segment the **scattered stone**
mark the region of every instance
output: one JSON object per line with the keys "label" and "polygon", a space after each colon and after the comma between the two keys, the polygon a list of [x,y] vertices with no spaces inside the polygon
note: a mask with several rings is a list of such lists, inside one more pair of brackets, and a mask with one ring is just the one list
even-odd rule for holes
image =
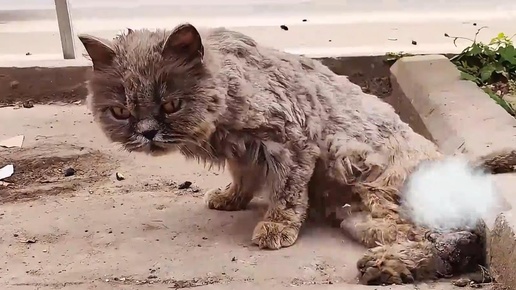
{"label": "scattered stone", "polygon": [[125,180],[125,178],[121,173],[117,172],[116,173],[116,179],[119,181]]}
{"label": "scattered stone", "polygon": [[192,184],[192,182],[188,181],[186,181],[184,182],[179,185],[178,184],[178,189],[186,189],[190,188],[190,187]]}
{"label": "scattered stone", "polygon": [[285,25],[281,25],[280,28],[285,31],[288,31],[290,29]]}
{"label": "scattered stone", "polygon": [[150,275],[149,274],[148,279],[156,279],[159,277],[155,275]]}
{"label": "scattered stone", "polygon": [[26,239],[24,242],[24,243],[29,244],[33,244],[37,242],[37,239],[35,238],[28,238],[30,239]]}
{"label": "scattered stone", "polygon": [[76,172],[75,169],[70,167],[70,168],[65,169],[64,171],[64,175],[65,177],[69,177],[75,175]]}
{"label": "scattered stone", "polygon": [[27,53],[24,55],[28,56],[33,55],[29,52],[25,52]]}
{"label": "scattered stone", "polygon": [[230,260],[233,262],[236,262],[237,258],[236,260],[236,257],[234,257]]}
{"label": "scattered stone", "polygon": [[477,26],[477,23],[473,23],[473,26]]}
{"label": "scattered stone", "polygon": [[481,270],[481,271],[476,272],[469,275],[468,276],[471,281],[477,284],[481,284],[494,282],[493,279],[490,274],[489,271],[482,267]]}
{"label": "scattered stone", "polygon": [[459,287],[466,287],[469,283],[470,282],[469,279],[462,278],[454,281],[452,281],[452,283],[453,285]]}
{"label": "scattered stone", "polygon": [[12,89],[16,89],[19,85],[19,82],[15,80],[14,80],[10,82],[10,86]]}
{"label": "scattered stone", "polygon": [[412,45],[417,45],[417,41],[413,40],[412,39],[412,43],[411,41]]}
{"label": "scattered stone", "polygon": [[25,108],[33,108],[34,106],[34,105],[33,101],[29,100],[28,100],[24,102],[23,102],[22,106]]}
{"label": "scattered stone", "polygon": [[302,22],[307,22],[307,19],[303,19]]}

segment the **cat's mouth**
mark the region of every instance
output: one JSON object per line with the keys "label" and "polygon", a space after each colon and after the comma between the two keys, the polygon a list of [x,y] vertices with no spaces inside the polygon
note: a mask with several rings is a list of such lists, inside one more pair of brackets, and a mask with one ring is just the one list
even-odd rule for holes
{"label": "cat's mouth", "polygon": [[151,155],[156,156],[163,155],[169,152],[170,150],[170,148],[162,146],[161,145],[154,142],[150,142],[146,147],[147,147],[145,151]]}

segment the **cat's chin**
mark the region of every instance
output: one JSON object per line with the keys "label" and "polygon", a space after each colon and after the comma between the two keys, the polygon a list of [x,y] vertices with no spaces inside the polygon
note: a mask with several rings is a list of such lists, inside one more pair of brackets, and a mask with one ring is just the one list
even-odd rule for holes
{"label": "cat's chin", "polygon": [[146,145],[147,149],[145,152],[149,155],[154,156],[154,157],[161,156],[171,153],[173,150],[170,148],[163,147],[153,144],[151,144],[147,146]]}
{"label": "cat's chin", "polygon": [[131,149],[125,148],[130,152],[135,152],[142,153],[155,157],[166,155],[171,153],[175,151],[177,151],[177,149],[173,147],[166,147],[150,143],[136,149]]}

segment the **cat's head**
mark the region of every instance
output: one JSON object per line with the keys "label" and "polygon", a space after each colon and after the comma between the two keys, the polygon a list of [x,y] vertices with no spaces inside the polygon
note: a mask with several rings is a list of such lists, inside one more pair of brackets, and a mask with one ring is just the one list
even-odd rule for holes
{"label": "cat's head", "polygon": [[93,72],[88,82],[89,96],[88,103],[94,117],[110,140],[122,144],[126,150],[144,152],[156,155],[166,153],[187,144],[193,145],[205,142],[213,131],[223,102],[212,88],[210,73],[205,64],[205,50],[199,33],[195,27],[189,24],[178,25],[172,32],[162,31],[130,30],[110,41],[88,35],[80,35],[79,37],[93,63]]}

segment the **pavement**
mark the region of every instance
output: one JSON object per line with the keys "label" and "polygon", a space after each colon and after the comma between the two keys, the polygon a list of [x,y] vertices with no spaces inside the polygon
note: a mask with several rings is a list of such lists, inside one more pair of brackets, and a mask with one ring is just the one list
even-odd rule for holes
{"label": "pavement", "polygon": [[[179,3],[163,0],[144,1],[100,0],[71,0],[70,4],[75,33],[89,33],[109,38],[126,28],[172,28],[181,22],[188,21],[200,27],[213,27],[224,26],[250,35],[263,44],[292,52],[316,57],[370,55],[382,55],[387,52],[430,53],[457,53],[470,42],[463,39],[454,44],[452,39],[445,37],[445,33],[454,36],[472,38],[480,27],[487,26],[478,36],[478,40],[487,41],[501,32],[511,35],[516,33],[516,3],[510,0],[496,1],[436,1],[423,4],[419,1],[399,0],[371,1],[315,0],[285,0],[281,1],[235,0],[214,1],[200,0]],[[48,0],[0,0],[0,43],[7,43],[0,47],[0,60],[38,60],[62,58],[60,40],[52,1]],[[79,56],[85,51],[77,41],[76,46]],[[281,29],[279,25],[287,25],[288,31]]]}
{"label": "pavement", "polygon": [[[0,140],[19,135],[25,135],[23,148],[0,149],[0,162],[14,164],[14,187],[0,190],[0,253],[0,289],[28,289],[183,289],[195,287],[202,289],[336,289],[362,290],[378,288],[358,285],[355,264],[364,252],[362,247],[346,239],[339,230],[312,222],[307,226],[294,246],[276,251],[259,250],[250,242],[251,232],[265,210],[263,201],[257,198],[248,210],[237,212],[222,212],[207,209],[202,200],[203,192],[210,188],[223,186],[229,181],[226,172],[207,169],[178,155],[153,158],[143,155],[126,153],[107,141],[83,105],[54,106],[36,105],[31,109],[0,108],[0,124],[9,124],[0,130]],[[397,290],[422,289],[454,289],[450,282],[443,281],[439,283],[385,287]],[[76,174],[65,177],[62,169],[74,168]],[[178,185],[187,181],[192,182],[191,188],[179,189]]]}

